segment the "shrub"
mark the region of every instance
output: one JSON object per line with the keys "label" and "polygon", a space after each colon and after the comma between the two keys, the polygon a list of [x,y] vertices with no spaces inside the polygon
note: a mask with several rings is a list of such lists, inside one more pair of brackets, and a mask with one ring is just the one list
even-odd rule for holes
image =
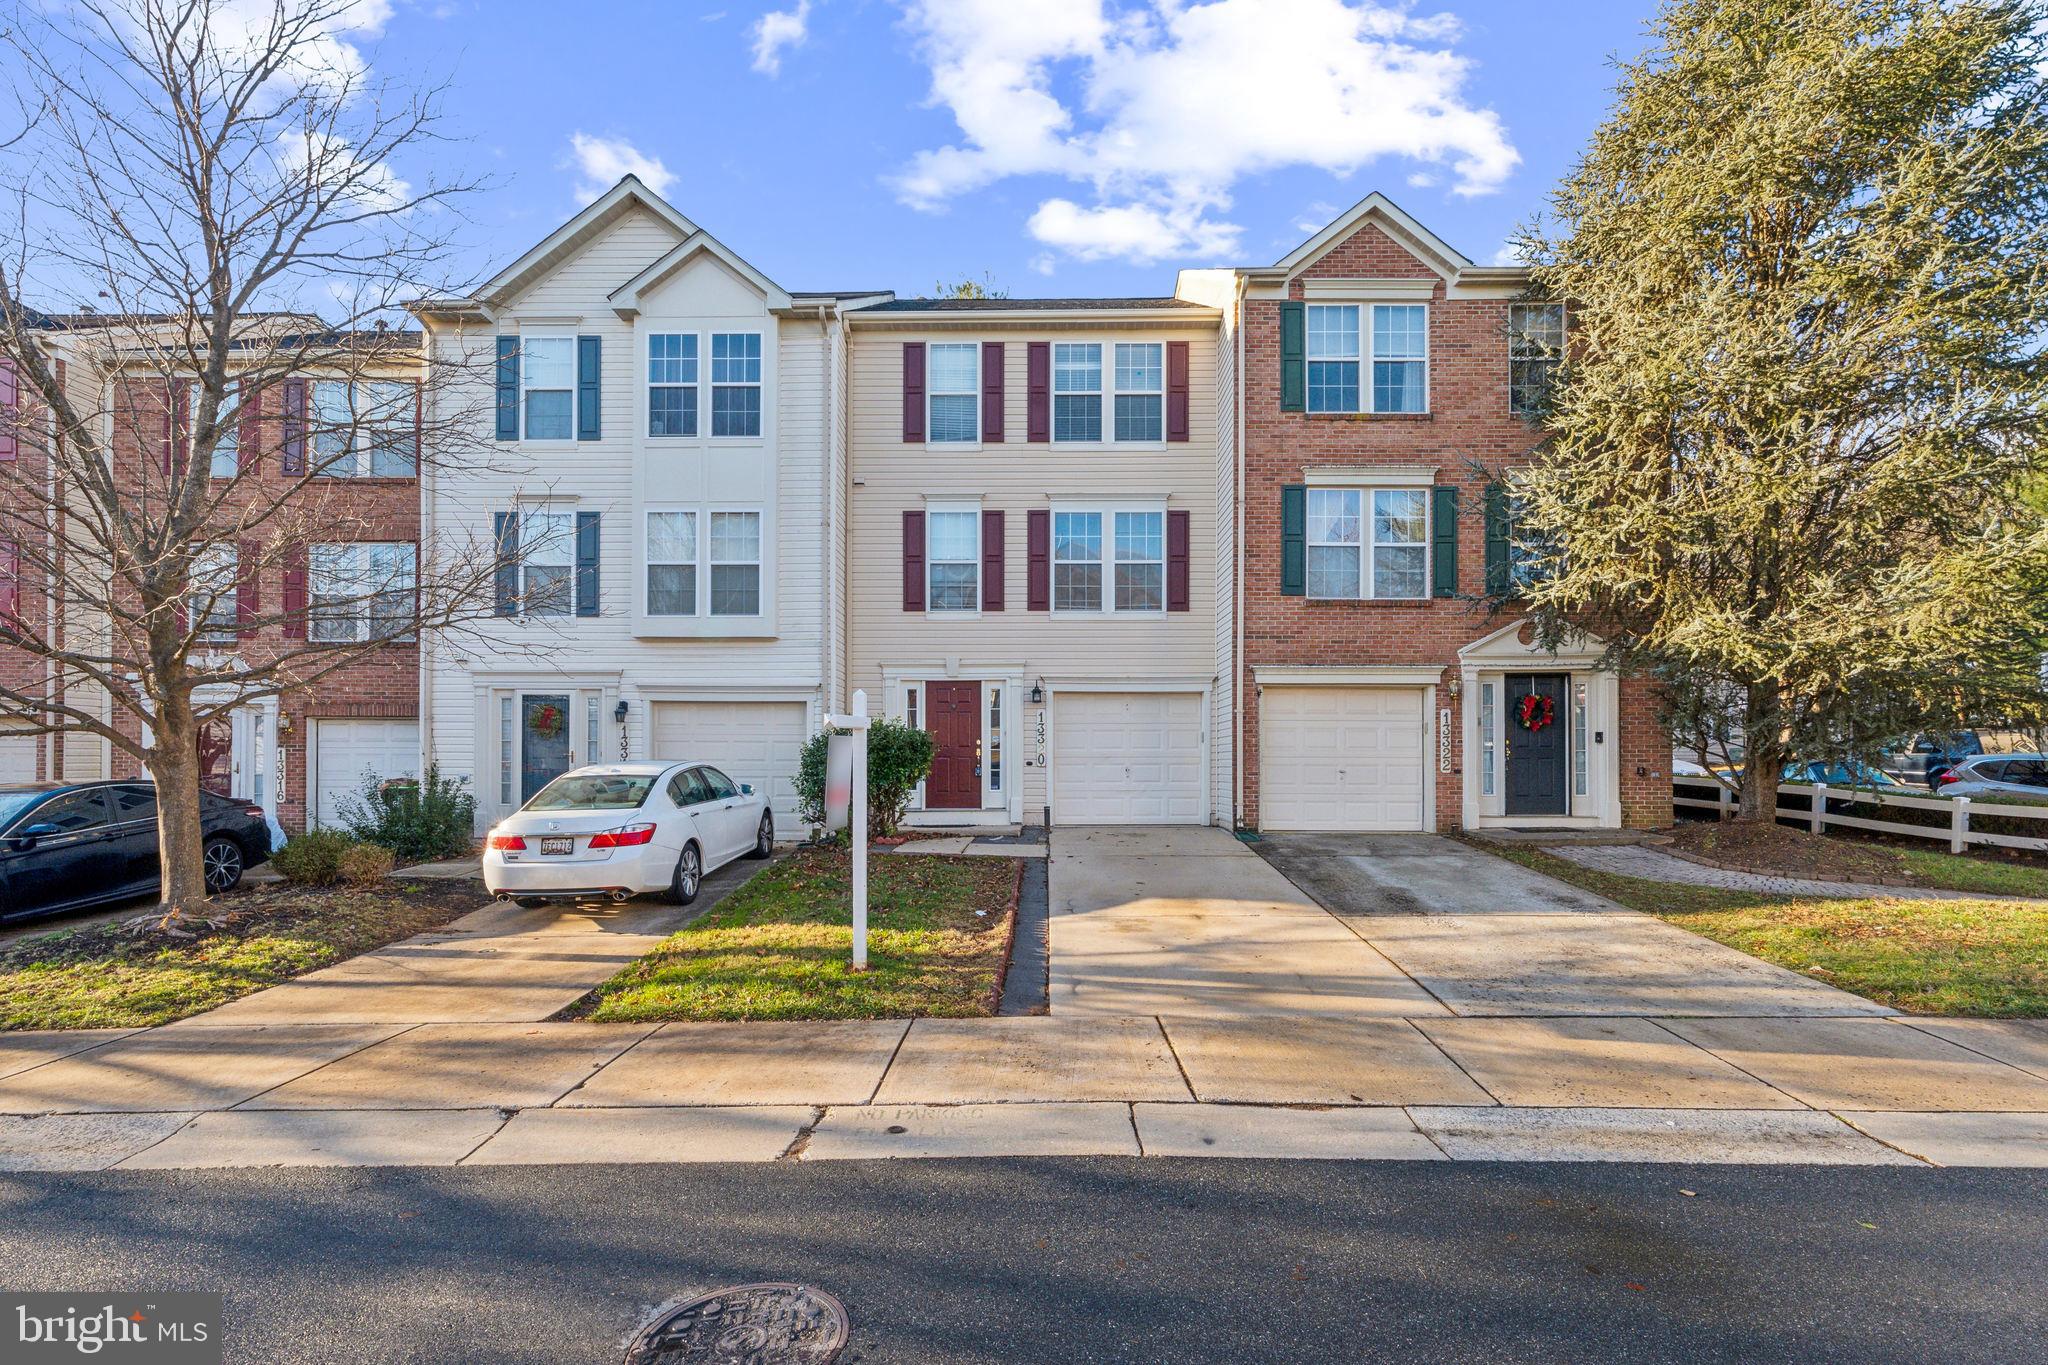
{"label": "shrub", "polygon": [[474,798],[465,790],[466,780],[442,778],[437,766],[430,766],[423,781],[409,779],[381,781],[369,772],[355,796],[343,800],[340,809],[345,826],[354,838],[389,849],[397,858],[410,862],[452,858],[468,853],[474,839]]}
{"label": "shrub", "polygon": [[355,841],[339,831],[316,829],[290,837],[271,857],[272,868],[288,882],[302,885],[331,886],[341,875],[342,858],[355,846]]}
{"label": "shrub", "polygon": [[[896,833],[913,790],[928,774],[935,750],[929,733],[890,719],[877,719],[868,731],[868,792],[871,833],[888,836]],[[830,732],[820,732],[803,747],[796,781],[799,820],[813,826],[823,825],[827,752]]]}
{"label": "shrub", "polygon": [[338,874],[340,880],[352,886],[362,887],[377,884],[391,873],[397,859],[390,849],[372,843],[358,843],[346,849],[338,859]]}

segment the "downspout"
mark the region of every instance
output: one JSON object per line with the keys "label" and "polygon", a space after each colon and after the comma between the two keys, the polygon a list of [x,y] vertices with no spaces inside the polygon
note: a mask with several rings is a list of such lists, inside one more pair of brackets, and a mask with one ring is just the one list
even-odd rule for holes
{"label": "downspout", "polygon": [[[419,776],[423,785],[434,749],[432,723],[433,707],[429,704],[432,654],[438,642],[426,632],[421,632],[418,652],[416,698],[417,729],[419,737]],[[420,555],[427,555],[433,546],[433,512],[437,462],[419,453],[420,501]],[[436,339],[424,316],[421,320],[423,391],[431,391],[431,369]],[[302,780],[311,775],[311,764],[301,759]],[[309,788],[306,802],[308,817],[312,814],[313,793]],[[312,735],[301,737],[310,754]],[[464,340],[463,329],[458,325],[458,342]],[[476,785],[480,786],[483,774],[476,774]],[[438,429],[436,424],[428,424],[428,432]],[[282,801],[282,786],[280,782],[278,797]]]}
{"label": "downspout", "polygon": [[1247,550],[1246,545],[1246,400],[1246,361],[1244,304],[1245,278],[1241,272],[1234,275],[1233,311],[1235,334],[1235,353],[1233,383],[1234,420],[1236,425],[1235,458],[1235,545],[1233,652],[1234,802],[1233,827],[1243,829],[1245,746],[1244,654]]}
{"label": "downspout", "polygon": [[[53,409],[45,414],[50,437],[45,444],[45,493],[48,522],[45,560],[51,571],[45,574],[45,637],[58,651],[68,646],[60,601],[63,579],[60,557],[64,524],[63,506],[58,502],[58,466],[63,455],[57,416]],[[63,781],[59,753],[67,748],[63,732],[49,731],[42,746],[44,780]],[[46,694],[61,705],[66,692],[60,688],[57,660],[46,654],[44,661]],[[64,357],[54,359],[58,388],[63,391],[68,383],[68,368]]]}

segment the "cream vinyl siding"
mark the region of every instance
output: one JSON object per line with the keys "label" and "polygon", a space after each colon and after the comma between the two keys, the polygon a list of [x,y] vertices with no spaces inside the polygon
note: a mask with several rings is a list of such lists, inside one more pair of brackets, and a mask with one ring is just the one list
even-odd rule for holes
{"label": "cream vinyl siding", "polygon": [[[1047,803],[1046,770],[1036,765],[1038,712],[1027,695],[1039,678],[1055,693],[1063,685],[1129,684],[1134,691],[1170,688],[1199,696],[1217,680],[1217,331],[1212,321],[1170,328],[1064,323],[1055,314],[1016,330],[854,326],[850,336],[849,688],[868,688],[873,711],[900,715],[900,699],[885,687],[885,676],[945,679],[1007,672],[1022,682],[1011,711],[1022,732],[1010,735],[1008,771],[1021,783],[1022,819],[1036,823]],[[1027,513],[1033,509],[1129,506],[1141,502],[1190,513],[1189,611],[1086,618],[1028,610]],[[1190,440],[1184,444],[1077,446],[1027,442],[1027,343],[1065,340],[1190,342]],[[970,505],[1004,512],[1004,609],[967,617],[902,610],[902,513],[931,505]],[[964,449],[902,443],[902,344],[935,341],[1004,341],[1005,442]],[[1211,705],[1208,741],[1212,763],[1218,746],[1228,751],[1228,712]],[[1210,809],[1193,817],[1201,821],[1230,815],[1227,780],[1210,783]]]}
{"label": "cream vinyl siding", "polygon": [[[488,549],[495,513],[547,503],[550,511],[601,513],[600,617],[525,621],[491,618],[427,648],[431,752],[446,773],[470,777],[482,824],[499,817],[495,688],[577,693],[574,735],[579,758],[587,747],[585,703],[599,700],[598,754],[607,759],[650,754],[652,706],[660,701],[773,699],[797,704],[812,728],[824,707],[827,604],[823,585],[828,539],[820,531],[829,513],[826,391],[829,336],[816,319],[788,320],[769,314],[757,290],[713,255],[699,253],[641,296],[640,318],[620,318],[607,296],[677,244],[678,234],[657,216],[637,206],[535,283],[492,323],[436,324],[434,355],[468,365],[462,385],[439,395],[473,425],[476,446],[457,475],[437,471],[429,487],[434,538],[450,551]],[[763,472],[744,500],[764,511],[763,599],[773,607],[756,635],[683,638],[640,633],[645,509],[676,505],[670,476],[683,459],[716,471],[743,460]],[[763,438],[755,442],[668,443],[645,436],[645,334],[686,329],[763,333]],[[537,331],[603,337],[602,440],[529,444],[493,441],[493,358],[496,335],[516,333],[528,317]],[[735,509],[742,498],[724,485],[707,496]],[[708,381],[700,402],[700,430],[709,431]],[[623,728],[612,717],[620,699],[629,707]]]}

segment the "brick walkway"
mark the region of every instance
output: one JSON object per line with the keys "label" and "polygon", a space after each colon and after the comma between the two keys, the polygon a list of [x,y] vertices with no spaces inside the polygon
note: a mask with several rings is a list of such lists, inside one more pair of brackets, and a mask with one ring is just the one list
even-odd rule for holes
{"label": "brick walkway", "polygon": [[1969,893],[1941,890],[1840,882],[1724,870],[1697,864],[1651,848],[1639,846],[1597,846],[1555,845],[1543,847],[1544,852],[1596,871],[1633,878],[1740,891],[1849,898],[1882,897],[1900,899],[1971,899]]}

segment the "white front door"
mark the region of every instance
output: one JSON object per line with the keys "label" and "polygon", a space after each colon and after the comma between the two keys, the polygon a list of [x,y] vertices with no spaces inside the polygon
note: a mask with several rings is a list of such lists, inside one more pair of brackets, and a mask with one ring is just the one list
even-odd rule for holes
{"label": "white front door", "polygon": [[1068,825],[1205,823],[1203,804],[1204,697],[1198,692],[1126,693],[1061,692],[1055,695],[1052,708],[1051,801],[1054,823]]}
{"label": "white front door", "polygon": [[1425,690],[1418,687],[1267,686],[1260,693],[1259,828],[1271,830],[1423,830],[1427,789]]}

